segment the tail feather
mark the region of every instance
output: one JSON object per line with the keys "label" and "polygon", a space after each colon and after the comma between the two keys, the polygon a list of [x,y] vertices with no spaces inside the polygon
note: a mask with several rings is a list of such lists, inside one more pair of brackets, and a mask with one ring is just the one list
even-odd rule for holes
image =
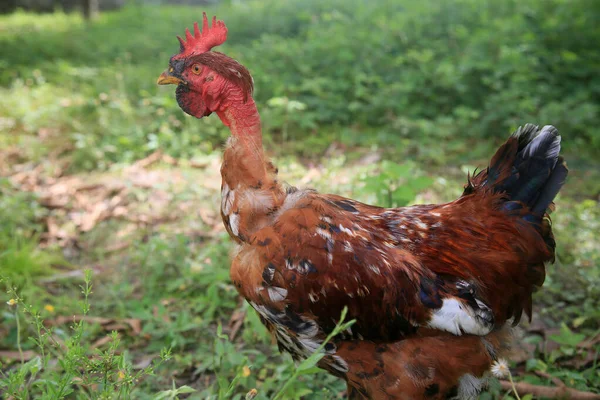
{"label": "tail feather", "polygon": [[493,157],[488,168],[473,179],[476,186],[489,188],[495,192],[504,192],[510,201],[519,202],[527,206],[533,216],[541,218],[552,204],[554,198],[564,183],[568,172],[565,161],[559,155],[561,147],[561,138],[556,128],[552,126],[545,126],[541,129],[536,125],[527,124],[516,131],[503,146],[501,146]]}
{"label": "tail feather", "polygon": [[528,140],[520,136],[519,139],[520,144],[525,144],[522,151],[520,152],[518,157],[521,161],[530,158],[539,158],[556,161],[560,151],[561,138],[556,128],[548,125],[543,127],[541,131],[537,131],[531,140]]}
{"label": "tail feather", "polygon": [[[559,156],[561,139],[556,128],[549,126],[545,126],[542,130],[530,135],[531,138],[528,143],[521,137],[519,138],[521,143],[526,143],[523,149],[518,152],[514,165],[518,172],[519,178],[512,188],[513,192],[509,194],[513,200],[521,201],[531,207],[535,204],[541,191],[554,170]],[[545,205],[547,207],[553,198]]]}
{"label": "tail feather", "polygon": [[550,208],[554,199],[564,184],[568,173],[568,169],[566,163],[563,158],[559,155],[557,164],[546,182],[535,203],[531,209],[533,214],[542,214]]}

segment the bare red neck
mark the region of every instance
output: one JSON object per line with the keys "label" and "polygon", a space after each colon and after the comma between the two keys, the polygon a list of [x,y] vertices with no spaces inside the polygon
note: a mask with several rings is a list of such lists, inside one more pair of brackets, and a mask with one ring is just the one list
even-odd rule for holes
{"label": "bare red neck", "polygon": [[262,134],[260,118],[255,102],[250,95],[245,99],[242,90],[236,87],[223,91],[226,95],[219,105],[217,113],[224,124],[230,128],[232,137],[228,142],[224,154],[224,164],[228,165],[227,169],[234,175],[229,178],[231,184],[231,177],[239,184],[250,187],[256,185],[258,181],[265,181],[266,171],[266,160],[262,144]]}
{"label": "bare red neck", "polygon": [[245,102],[241,93],[230,93],[225,103],[217,113],[224,124],[230,128],[231,134],[243,143],[250,144],[250,142],[262,148],[262,133],[260,117],[254,100],[250,96]]}

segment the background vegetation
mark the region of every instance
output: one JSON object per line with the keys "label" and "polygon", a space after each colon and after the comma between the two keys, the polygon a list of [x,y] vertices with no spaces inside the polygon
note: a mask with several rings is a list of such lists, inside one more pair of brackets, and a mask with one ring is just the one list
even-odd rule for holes
{"label": "background vegetation", "polygon": [[[172,90],[157,87],[154,82],[178,47],[175,37],[202,15],[198,8],[131,5],[87,23],[77,14],[56,13],[43,15],[18,12],[0,18],[0,274],[8,291],[0,297],[0,391],[15,398],[242,398],[255,387],[259,398],[340,398],[343,384],[307,366],[298,375],[288,356],[279,356],[253,312],[248,312],[228,280],[228,241],[218,218],[219,149],[227,133],[215,116],[199,122],[178,109]],[[519,123],[555,124],[561,131],[571,173],[554,216],[559,258],[549,269],[545,286],[537,295],[534,322],[524,327],[512,367],[517,379],[550,386],[562,383],[581,390],[600,392],[598,357],[600,338],[600,207],[600,3],[593,0],[422,1],[296,0],[285,2],[262,0],[210,8],[229,26],[229,40],[219,50],[241,61],[254,75],[257,99],[265,125],[266,145],[287,181],[384,205],[447,201],[460,194],[467,170],[484,165],[494,149]],[[500,398],[506,394],[493,383],[486,398]]]}

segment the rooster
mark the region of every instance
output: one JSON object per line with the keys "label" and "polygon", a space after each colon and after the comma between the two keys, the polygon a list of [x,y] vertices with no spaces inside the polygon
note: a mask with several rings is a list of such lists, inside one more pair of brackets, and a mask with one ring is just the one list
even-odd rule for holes
{"label": "rooster", "polygon": [[[229,271],[234,286],[256,311],[275,338],[281,351],[290,353],[295,360],[303,360],[322,347],[324,353],[318,366],[347,381],[349,398],[360,399],[472,399],[477,396],[493,363],[507,353],[511,326],[518,323],[523,313],[532,317],[532,294],[545,279],[545,263],[554,260],[555,245],[548,213],[567,176],[567,166],[559,154],[561,138],[554,127],[527,125],[519,129],[497,150],[488,167],[469,179],[461,197],[449,203],[389,209],[368,205],[347,198],[284,186],[277,178],[277,170],[263,152],[260,117],[253,99],[253,81],[248,70],[234,59],[210,49],[225,42],[228,28],[214,17],[210,25],[204,13],[202,31],[195,22],[192,34],[187,28],[178,53],[170,59],[168,69],[159,76],[158,84],[176,84],[176,100],[184,112],[200,119],[214,112],[232,132],[223,154],[221,216],[228,233],[238,245]],[[334,329],[344,308],[355,323],[324,346],[323,342]]]}

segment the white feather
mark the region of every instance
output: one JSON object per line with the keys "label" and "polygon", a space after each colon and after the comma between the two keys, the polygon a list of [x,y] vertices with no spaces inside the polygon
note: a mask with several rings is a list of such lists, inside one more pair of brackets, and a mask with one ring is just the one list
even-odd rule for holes
{"label": "white feather", "polygon": [[226,183],[223,183],[222,191],[221,196],[221,205],[222,211],[224,215],[229,215],[234,202],[235,197],[235,193],[232,189],[231,191],[229,187]]}
{"label": "white feather", "polygon": [[285,299],[287,296],[288,291],[284,288],[278,287],[269,287],[268,290],[269,296],[271,300],[277,302]]}
{"label": "white feather", "polygon": [[443,299],[442,307],[434,312],[428,324],[429,327],[450,332],[456,335],[462,335],[463,331],[465,333],[484,336],[489,333],[493,328],[493,324],[487,324],[480,320],[475,318],[473,310],[468,306],[452,298]]}
{"label": "white feather", "polygon": [[459,379],[458,392],[458,399],[463,400],[476,400],[485,382],[485,379],[480,379],[470,374],[465,374]]}
{"label": "white feather", "polygon": [[239,234],[239,227],[240,215],[235,213],[230,215],[229,219],[229,223],[232,233],[236,236],[240,235]]}

